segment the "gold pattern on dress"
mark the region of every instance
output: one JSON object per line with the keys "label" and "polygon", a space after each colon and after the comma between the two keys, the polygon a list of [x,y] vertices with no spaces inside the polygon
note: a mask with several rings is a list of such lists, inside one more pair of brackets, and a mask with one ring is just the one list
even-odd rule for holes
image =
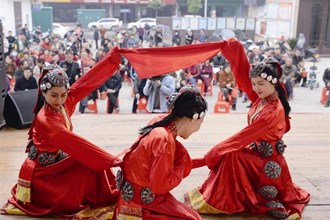
{"label": "gold pattern on dress", "polygon": [[249,124],[253,124],[252,123],[256,118],[262,111],[263,107],[264,106],[262,102],[260,102],[257,107],[254,113],[252,114],[251,115],[249,119]]}
{"label": "gold pattern on dress", "polygon": [[112,219],[114,211],[114,207],[112,206],[103,206],[105,207],[100,207],[94,208],[88,207],[84,209],[73,215],[61,215],[57,216],[60,217],[62,219],[83,219],[87,220],[88,219],[92,219],[105,220]]}
{"label": "gold pattern on dress", "polygon": [[28,215],[28,214],[17,208],[17,207],[10,203],[7,203],[4,207],[0,209],[0,214],[16,215]]}
{"label": "gold pattern on dress", "polygon": [[230,214],[225,212],[224,212],[213,207],[207,203],[198,189],[199,188],[195,188],[184,195],[185,203],[186,204],[191,207],[199,213],[212,214],[221,214],[219,213]]}
{"label": "gold pattern on dress", "polygon": [[142,220],[143,215],[142,212],[142,207],[133,207],[122,205],[121,204],[119,211],[119,212],[116,217],[117,217],[117,220]]}
{"label": "gold pattern on dress", "polygon": [[29,204],[31,201],[31,182],[23,179],[21,179],[19,177],[16,189],[16,196],[17,200],[18,200],[24,203],[28,202]]}
{"label": "gold pattern on dress", "polygon": [[66,126],[69,131],[71,127],[71,124],[66,111],[64,107],[65,106],[61,106],[61,111],[64,117],[66,122]]}
{"label": "gold pattern on dress", "polygon": [[268,97],[261,99],[261,100],[256,109],[254,113],[252,113],[249,119],[249,123],[251,124],[257,117],[262,111],[263,108],[266,104],[278,99],[278,93],[276,90],[275,92],[268,96]]}

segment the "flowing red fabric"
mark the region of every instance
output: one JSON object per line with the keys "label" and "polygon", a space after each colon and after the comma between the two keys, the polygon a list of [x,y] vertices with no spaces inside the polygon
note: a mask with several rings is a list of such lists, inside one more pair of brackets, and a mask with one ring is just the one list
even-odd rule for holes
{"label": "flowing red fabric", "polygon": [[[38,149],[37,154],[33,160],[27,158],[20,169],[19,176],[20,180],[12,189],[12,196],[8,202],[26,213],[33,216],[39,216],[51,214],[56,214],[61,215],[66,214],[70,215],[89,207],[108,205],[114,204],[117,200],[118,192],[115,187],[115,177],[110,168],[114,165],[115,156],[98,147],[74,133],[70,118],[74,111],[77,103],[97,88],[115,72],[120,62],[120,57],[115,49],[110,53],[90,71],[74,83],[68,93],[68,97],[64,104],[65,113],[53,109],[45,104],[43,108],[38,112],[30,131],[34,146]],[[47,166],[43,166],[38,163],[38,157],[43,152],[56,154],[60,151],[65,151],[69,157]],[[24,198],[21,194],[28,195],[30,202],[21,202]],[[18,190],[17,186],[25,189],[22,193]],[[26,191],[30,193],[23,193]]]}
{"label": "flowing red fabric", "polygon": [[[228,40],[223,48],[222,53],[231,64],[237,84],[242,90],[248,94],[250,100],[254,102],[248,113],[248,125],[243,129],[232,136],[212,147],[204,157],[204,159],[198,159],[193,161],[193,167],[199,167],[205,164],[211,169],[210,174],[201,186],[190,191],[186,195],[186,202],[194,207],[195,210],[201,213],[231,213],[246,212],[264,214],[269,214],[275,217],[281,214],[301,217],[304,207],[308,202],[310,198],[310,194],[293,183],[291,177],[283,152],[279,150],[277,143],[282,139],[289,126],[288,117],[285,116],[284,109],[277,95],[269,96],[268,98],[261,100],[252,89],[249,77],[249,65],[245,55],[245,51],[241,44],[235,40]],[[278,167],[278,172],[275,172],[274,166],[270,169],[274,176],[269,174],[267,165],[273,163]],[[265,150],[259,143],[270,143],[271,150]],[[263,188],[269,190],[269,185],[276,193],[264,194]],[[253,150],[250,146],[251,143],[256,143],[257,147]],[[265,155],[260,152],[268,152],[270,155]],[[262,108],[258,105],[263,102]],[[275,203],[277,207],[271,205]]]}
{"label": "flowing red fabric", "polygon": [[221,50],[225,42],[212,42],[200,44],[188,45],[174,47],[159,48],[155,48],[127,49],[119,49],[119,52],[127,58],[137,72],[140,78],[146,78],[163,74],[174,71],[194,65],[201,63],[208,59],[212,57]]}

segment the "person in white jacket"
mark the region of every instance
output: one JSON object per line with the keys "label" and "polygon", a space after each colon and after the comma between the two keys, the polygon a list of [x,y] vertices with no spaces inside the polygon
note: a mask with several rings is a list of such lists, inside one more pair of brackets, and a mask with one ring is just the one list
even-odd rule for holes
{"label": "person in white jacket", "polygon": [[167,75],[153,77],[148,79],[144,88],[143,87],[143,92],[145,96],[149,96],[148,97],[147,111],[151,113],[163,113],[167,112],[167,97],[171,95],[171,94],[175,92],[175,80],[171,75],[165,74]]}

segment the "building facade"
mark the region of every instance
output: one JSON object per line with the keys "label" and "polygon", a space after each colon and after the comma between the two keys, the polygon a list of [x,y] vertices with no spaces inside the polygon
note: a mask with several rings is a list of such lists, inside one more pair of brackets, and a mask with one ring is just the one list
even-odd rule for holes
{"label": "building facade", "polygon": [[318,50],[320,54],[326,54],[330,55],[330,0],[300,0],[298,17],[297,22],[296,34],[302,33],[305,35],[306,41],[305,46],[311,46],[315,45],[318,46]]}
{"label": "building facade", "polygon": [[[149,0],[41,0],[44,6],[48,6],[53,7],[53,18],[55,22],[77,22],[77,13],[76,9],[106,9],[106,17],[113,17],[118,18],[124,22],[132,22],[144,17],[155,17],[156,13],[152,8],[148,7]],[[157,11],[158,16],[170,15],[170,16],[174,13],[176,6],[176,0],[163,0],[165,6]]]}
{"label": "building facade", "polygon": [[[201,10],[195,14],[204,17],[206,11],[206,17],[214,17],[255,18],[255,39],[272,38],[291,38],[298,37],[299,33],[303,33],[306,39],[305,46],[318,45],[320,54],[330,54],[330,0],[207,0],[207,4],[202,0]],[[115,17],[126,23],[145,17],[156,17],[156,11],[149,7],[148,8],[149,0],[1,0],[0,14],[5,34],[10,30],[17,34],[21,26],[27,24],[30,30],[32,27],[32,17],[33,11],[45,6],[53,8],[53,22],[77,22],[77,9],[105,9],[107,17]],[[157,11],[158,17],[171,17],[175,16],[180,17],[188,14],[187,0],[163,0],[166,6]]]}
{"label": "building facade", "polygon": [[29,29],[32,29],[32,19],[31,2],[34,0],[2,0],[1,2],[0,13],[0,18],[2,21],[3,28],[3,32],[7,35],[8,31],[12,31],[14,33],[12,34],[16,34],[20,31],[19,30],[24,24],[28,24]]}

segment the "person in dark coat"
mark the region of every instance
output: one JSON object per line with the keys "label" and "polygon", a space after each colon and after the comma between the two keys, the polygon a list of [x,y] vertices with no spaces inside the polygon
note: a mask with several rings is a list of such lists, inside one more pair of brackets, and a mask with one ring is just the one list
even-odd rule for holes
{"label": "person in dark coat", "polygon": [[192,30],[190,29],[189,28],[186,32],[185,37],[185,43],[186,45],[191,44],[193,43],[194,39],[194,34]]}
{"label": "person in dark coat", "polygon": [[[328,69],[325,69],[323,76],[323,80],[325,84],[325,88],[326,87],[329,93],[330,89],[330,67],[326,68]],[[329,107],[330,105],[330,94],[329,94],[326,101],[325,106],[325,107]]]}
{"label": "person in dark coat", "polygon": [[137,108],[138,102],[139,102],[141,98],[146,97],[143,92],[143,89],[146,83],[147,79],[142,79],[138,77],[138,75],[132,66],[130,66],[130,73],[133,83],[134,101],[133,99],[132,113],[137,113]]}
{"label": "person in dark coat", "polygon": [[112,113],[114,109],[115,109],[118,114],[119,110],[119,106],[118,102],[119,90],[121,89],[122,83],[122,78],[118,70],[116,73],[109,78],[104,84],[102,90],[103,91],[107,93],[108,99],[108,106],[107,113]]}
{"label": "person in dark coat", "polygon": [[36,80],[32,75],[32,71],[30,68],[26,67],[24,70],[23,76],[22,76],[18,78],[17,79],[15,84],[14,91],[22,91],[34,89],[37,89],[38,87]]}
{"label": "person in dark coat", "polygon": [[99,35],[99,31],[95,25],[93,26],[94,34],[94,39],[96,47],[96,49],[98,49],[98,45]]}
{"label": "person in dark coat", "polygon": [[6,36],[6,40],[7,39],[9,44],[9,48],[7,49],[9,49],[8,54],[11,54],[12,49],[14,49],[14,43],[16,40],[14,36],[12,36],[12,31],[8,31],[8,35]]}
{"label": "person in dark coat", "polygon": [[60,66],[64,69],[69,78],[70,87],[76,80],[77,80],[80,74],[80,68],[78,62],[74,61],[73,58],[73,54],[72,50],[68,50],[65,55],[65,60],[61,62],[60,61]]}
{"label": "person in dark coat", "polygon": [[172,45],[180,46],[181,44],[181,38],[179,34],[179,31],[176,30],[172,39]]}
{"label": "person in dark coat", "polygon": [[155,41],[155,45],[157,46],[163,42],[163,35],[161,29],[158,27],[155,33],[154,37]]}

